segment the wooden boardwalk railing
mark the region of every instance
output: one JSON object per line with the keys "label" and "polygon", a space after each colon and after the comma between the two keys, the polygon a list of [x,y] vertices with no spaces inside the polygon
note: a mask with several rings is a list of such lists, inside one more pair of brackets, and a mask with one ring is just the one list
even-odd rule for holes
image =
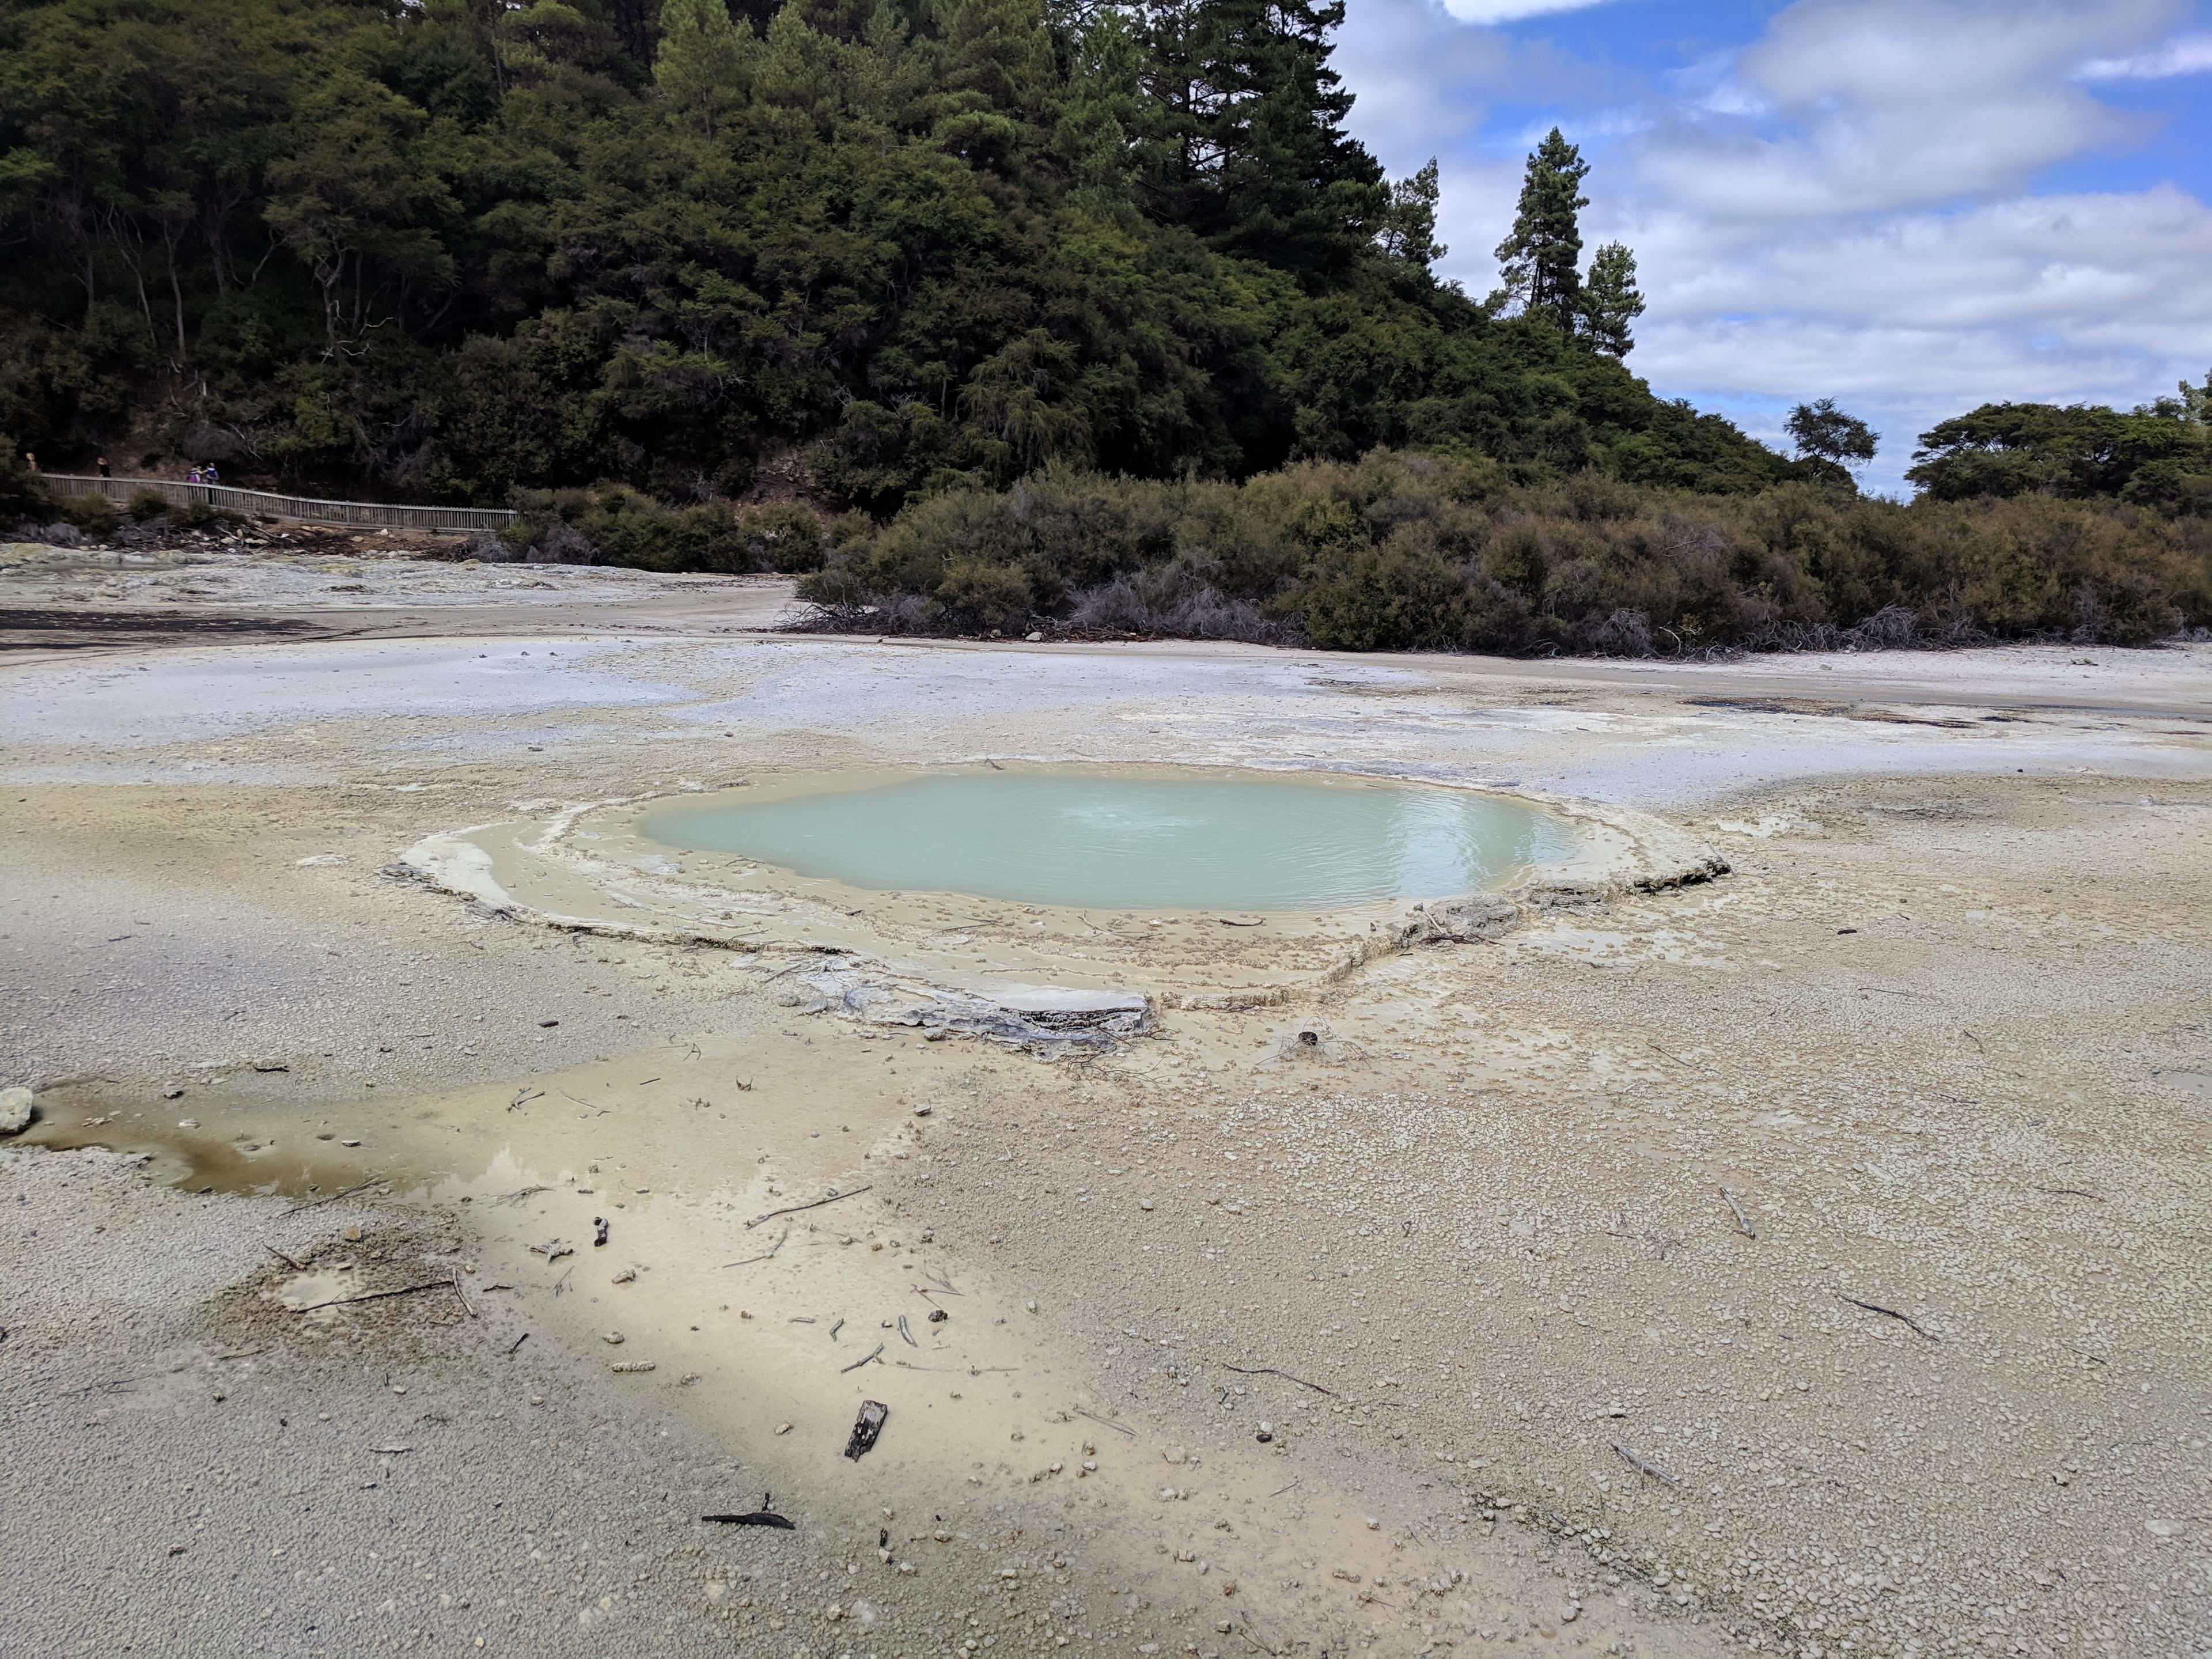
{"label": "wooden boardwalk railing", "polygon": [[176,506],[204,501],[215,507],[244,514],[319,524],[456,532],[496,531],[511,523],[516,515],[509,509],[392,504],[322,500],[215,484],[195,484],[176,480],[108,477],[43,472],[40,478],[59,494],[100,496],[123,505],[141,493],[151,493]]}

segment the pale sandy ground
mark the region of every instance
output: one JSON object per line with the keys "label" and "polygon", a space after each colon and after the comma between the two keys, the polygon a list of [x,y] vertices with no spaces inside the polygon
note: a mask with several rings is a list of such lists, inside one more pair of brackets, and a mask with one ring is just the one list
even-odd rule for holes
{"label": "pale sandy ground", "polygon": [[[968,647],[756,635],[781,594],[560,572],[539,632],[507,634],[507,567],[384,638],[15,653],[0,663],[6,849],[0,1079],[40,1085],[41,1120],[1,1161],[9,1272],[0,1285],[0,1517],[9,1645],[27,1652],[351,1653],[416,1647],[531,1654],[1610,1653],[2201,1655],[2212,1650],[2206,1127],[2212,1108],[2212,652],[2065,650],[1793,659],[1693,667],[1341,658],[1217,647]],[[976,759],[1321,767],[1495,785],[1656,814],[1728,859],[1720,881],[1529,918],[1497,943],[1417,948],[1250,1013],[1165,1012],[1156,1032],[1099,1056],[1052,1059],[809,1012],[789,948],[700,949],[535,927],[380,872],[430,833],[766,774]],[[979,902],[961,921],[963,963],[1110,951],[1131,984],[1218,963],[1306,984],[1295,940],[1103,926]],[[837,1455],[862,1397],[890,1406],[882,1443],[858,1463]],[[771,1493],[793,1533],[703,1524]],[[459,1286],[307,1312],[295,1304],[446,1279]],[[309,604],[319,633],[354,627],[357,599]],[[0,579],[0,608],[58,603]]]}

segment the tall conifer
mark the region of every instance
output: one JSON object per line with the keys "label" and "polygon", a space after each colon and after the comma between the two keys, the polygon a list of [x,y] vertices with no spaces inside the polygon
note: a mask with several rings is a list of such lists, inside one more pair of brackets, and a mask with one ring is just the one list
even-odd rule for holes
{"label": "tall conifer", "polygon": [[1577,331],[1594,349],[1619,360],[1625,358],[1634,347],[1631,329],[1634,319],[1642,314],[1646,307],[1637,283],[1637,264],[1632,252],[1618,240],[1600,247],[1592,258],[1588,279],[1583,283],[1577,306]]}
{"label": "tall conifer", "polygon": [[1343,0],[1156,0],[1134,9],[1147,61],[1144,76],[1152,126],[1142,148],[1141,182],[1147,206],[1157,218],[1188,226],[1217,248],[1307,273],[1341,267],[1369,243],[1389,199],[1379,164],[1342,126],[1354,100],[1330,64],[1334,33],[1346,15]]}
{"label": "tall conifer", "polygon": [[1581,249],[1578,212],[1589,203],[1578,188],[1590,167],[1556,125],[1528,158],[1516,216],[1510,233],[1495,251],[1501,267],[1502,288],[1491,297],[1494,309],[1516,309],[1552,319],[1564,330],[1572,329],[1578,292]]}

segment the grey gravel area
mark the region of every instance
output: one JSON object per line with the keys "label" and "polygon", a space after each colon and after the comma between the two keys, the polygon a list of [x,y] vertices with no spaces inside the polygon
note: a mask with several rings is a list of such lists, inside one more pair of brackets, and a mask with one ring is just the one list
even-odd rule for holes
{"label": "grey gravel area", "polygon": [[102,1152],[0,1152],[0,1257],[11,1264],[0,1305],[0,1510],[9,1515],[10,1567],[0,1592],[0,1647],[13,1654],[336,1655],[421,1648],[538,1656],[730,1653],[800,1617],[817,1632],[835,1602],[872,1651],[898,1621],[877,1584],[858,1597],[844,1589],[861,1559],[880,1577],[872,1540],[813,1526],[802,1493],[780,1496],[799,1530],[708,1526],[702,1514],[757,1509],[762,1480],[629,1396],[528,1340],[507,1352],[527,1325],[480,1289],[472,1319],[442,1290],[340,1310],[328,1325],[270,1301],[263,1287],[290,1274],[270,1250],[353,1261],[364,1289],[454,1273],[460,1232],[435,1212],[333,1206],[288,1215],[284,1200],[184,1194],[150,1179],[135,1158]]}

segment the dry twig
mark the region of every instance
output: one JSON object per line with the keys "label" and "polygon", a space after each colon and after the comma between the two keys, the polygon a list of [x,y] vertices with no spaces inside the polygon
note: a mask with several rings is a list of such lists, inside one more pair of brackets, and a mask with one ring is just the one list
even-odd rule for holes
{"label": "dry twig", "polygon": [[877,1359],[882,1355],[884,1350],[884,1345],[880,1341],[869,1354],[847,1366],[841,1368],[840,1374],[846,1374]]}
{"label": "dry twig", "polygon": [[809,1211],[872,1190],[872,1184],[865,1184],[845,1192],[834,1192],[823,1199],[808,1203],[789,1206],[767,1212],[744,1223],[744,1226],[749,1230],[769,1219],[785,1215]]}
{"label": "dry twig", "polygon": [[769,1250],[756,1256],[722,1265],[725,1269],[772,1259],[789,1238],[790,1231],[787,1227]]}
{"label": "dry twig", "polygon": [[1866,1310],[1899,1321],[1923,1339],[1932,1341],[1940,1341],[1940,1338],[1923,1327],[1911,1316],[1899,1310],[1838,1292],[1840,1299]]}
{"label": "dry twig", "polygon": [[1222,1362],[1215,1362],[1221,1364],[1223,1368],[1239,1374],[1252,1375],[1273,1375],[1291,1382],[1297,1385],[1331,1397],[1336,1397],[1334,1391],[1317,1383],[1310,1382],[1274,1367],[1246,1367]]}
{"label": "dry twig", "polygon": [[405,1296],[428,1290],[455,1288],[452,1278],[442,1278],[403,1287],[330,1299],[295,1308],[292,1311],[301,1313],[334,1305],[341,1305]]}
{"label": "dry twig", "polygon": [[295,1205],[282,1213],[287,1215],[296,1213],[354,1195],[381,1182],[384,1178],[380,1173],[337,1193]]}
{"label": "dry twig", "polygon": [[1723,1187],[1720,1193],[1735,1215],[1739,1231],[1747,1237],[1756,1240],[1759,1237],[1747,1213],[1729,1190]]}
{"label": "dry twig", "polygon": [[1657,1480],[1669,1486],[1679,1485],[1677,1479],[1615,1440],[1610,1443],[1613,1449],[1641,1474]]}

